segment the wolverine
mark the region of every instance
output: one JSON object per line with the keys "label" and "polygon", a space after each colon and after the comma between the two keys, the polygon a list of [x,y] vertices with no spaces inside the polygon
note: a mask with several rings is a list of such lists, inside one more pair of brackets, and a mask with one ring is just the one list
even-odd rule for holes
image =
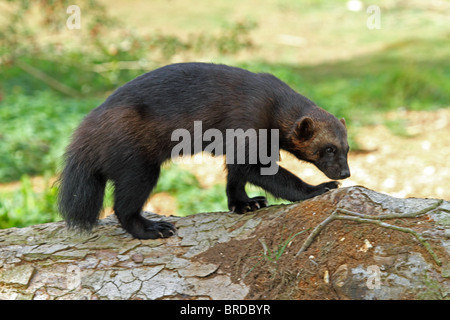
{"label": "wolverine", "polygon": [[[256,73],[230,66],[205,63],[179,63],[162,67],[137,77],[116,90],[99,106],[90,112],[75,131],[64,156],[65,164],[61,174],[58,201],[59,209],[69,228],[81,231],[90,231],[95,225],[102,209],[105,187],[109,179],[114,185],[114,211],[122,227],[135,238],[144,239],[167,238],[176,232],[175,226],[165,221],[151,221],[141,216],[141,210],[158,180],[161,165],[171,158],[173,148],[180,142],[173,138],[173,133],[179,130],[193,134],[195,125],[201,122],[202,130],[214,129],[216,133],[226,134],[227,130],[238,132],[263,132],[263,128],[279,134],[275,136],[267,134],[265,139],[271,158],[278,149],[270,148],[274,144],[301,160],[312,163],[332,180],[315,186],[306,183],[290,172],[280,166],[270,174],[263,174],[262,169],[272,165],[253,155],[260,154],[261,143],[250,145],[248,138],[240,139],[244,144],[245,160],[253,156],[254,161],[230,161],[238,155],[226,156],[227,183],[226,190],[229,211],[242,214],[268,205],[266,198],[262,196],[250,198],[245,191],[245,184],[250,183],[260,187],[277,198],[293,201],[308,199],[338,187],[336,180],[348,178],[350,174],[347,158],[349,149],[345,120],[337,118],[291,88],[285,83],[274,76],[266,73]],[[193,153],[204,150],[209,151],[210,142],[202,140],[200,146],[197,141],[190,141],[198,146]],[[237,151],[239,142],[235,140],[236,148],[230,148]],[[231,150],[223,146],[220,150]]]}

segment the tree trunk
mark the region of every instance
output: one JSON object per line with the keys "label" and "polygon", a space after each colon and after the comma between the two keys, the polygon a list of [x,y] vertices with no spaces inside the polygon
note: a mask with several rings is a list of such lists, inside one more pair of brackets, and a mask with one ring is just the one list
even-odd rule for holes
{"label": "tree trunk", "polygon": [[281,299],[445,299],[450,297],[449,275],[450,227],[450,202],[433,199],[398,199],[360,187],[352,187],[333,190],[323,195],[303,202],[269,207],[244,215],[225,213],[205,213],[182,217],[164,217],[147,213],[147,217],[154,220],[163,218],[177,225],[178,234],[168,239],[148,240],[134,240],[121,229],[114,215],[102,220],[91,235],[79,235],[67,231],[63,222],[0,230],[0,299]]}

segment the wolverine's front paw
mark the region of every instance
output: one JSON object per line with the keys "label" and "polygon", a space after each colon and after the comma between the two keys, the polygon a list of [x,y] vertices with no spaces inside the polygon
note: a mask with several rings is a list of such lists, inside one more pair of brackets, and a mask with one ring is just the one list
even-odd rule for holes
{"label": "wolverine's front paw", "polygon": [[261,208],[266,207],[267,207],[268,203],[265,197],[261,196],[256,196],[258,197],[249,198],[245,201],[230,201],[229,206],[230,211],[233,212],[240,214],[243,214],[250,211],[254,211]]}
{"label": "wolverine's front paw", "polygon": [[335,189],[339,187],[340,183],[336,181],[328,181],[330,182],[323,183],[314,187],[313,191],[311,193],[310,192],[306,198],[311,198],[322,194],[333,189]]}
{"label": "wolverine's front paw", "polygon": [[324,187],[325,192],[330,190],[338,188],[340,185],[340,183],[336,181],[329,181],[331,182],[327,182],[320,185]]}

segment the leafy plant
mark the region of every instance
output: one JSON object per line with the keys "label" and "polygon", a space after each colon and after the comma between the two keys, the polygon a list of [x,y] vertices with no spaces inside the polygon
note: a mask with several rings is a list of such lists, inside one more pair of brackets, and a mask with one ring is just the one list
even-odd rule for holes
{"label": "leafy plant", "polygon": [[44,187],[42,191],[37,191],[33,190],[32,184],[29,176],[23,175],[20,181],[21,183],[18,191],[8,192],[4,191],[0,193],[0,228],[19,227],[23,227],[28,225],[56,221],[60,219],[56,208],[57,188],[50,183],[50,177],[47,175],[44,182]]}
{"label": "leafy plant", "polygon": [[87,112],[98,104],[98,99],[84,99],[74,100],[61,97],[49,91],[40,92],[31,96],[20,94],[20,90],[16,95],[7,95],[0,105],[0,148],[2,152],[0,156],[0,182],[7,182],[17,180],[24,174],[31,175],[40,175],[47,171],[57,172],[61,165],[63,152],[72,132]]}
{"label": "leafy plant", "polygon": [[281,257],[285,250],[288,245],[292,242],[294,238],[306,231],[307,230],[303,230],[293,235],[290,234],[287,239],[281,242],[277,245],[276,249],[272,250],[265,243],[261,238],[260,242],[263,247],[263,255],[262,255],[265,260],[276,263]]}
{"label": "leafy plant", "polygon": [[276,264],[279,260],[285,251],[285,250],[290,244],[294,239],[294,238],[308,230],[303,230],[293,235],[290,233],[286,240],[282,240],[276,247],[276,249],[270,249],[263,239],[258,239],[263,248],[263,252],[260,256],[252,257],[258,259],[257,263],[251,267],[247,273],[245,274],[244,278],[248,276],[258,265],[264,261],[268,261],[268,262]]}

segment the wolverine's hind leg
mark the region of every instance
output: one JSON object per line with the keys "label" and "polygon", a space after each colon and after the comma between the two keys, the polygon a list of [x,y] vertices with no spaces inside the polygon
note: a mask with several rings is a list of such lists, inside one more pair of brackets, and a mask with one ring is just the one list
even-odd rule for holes
{"label": "wolverine's hind leg", "polygon": [[141,215],[141,211],[150,193],[155,186],[159,177],[160,169],[160,165],[151,165],[145,166],[143,165],[138,168],[134,166],[127,167],[125,171],[113,179],[115,185],[114,200],[114,211],[124,229],[130,233],[133,237],[141,239],[147,239],[166,238],[175,234],[176,228],[170,223],[163,221],[151,221],[145,218]]}

